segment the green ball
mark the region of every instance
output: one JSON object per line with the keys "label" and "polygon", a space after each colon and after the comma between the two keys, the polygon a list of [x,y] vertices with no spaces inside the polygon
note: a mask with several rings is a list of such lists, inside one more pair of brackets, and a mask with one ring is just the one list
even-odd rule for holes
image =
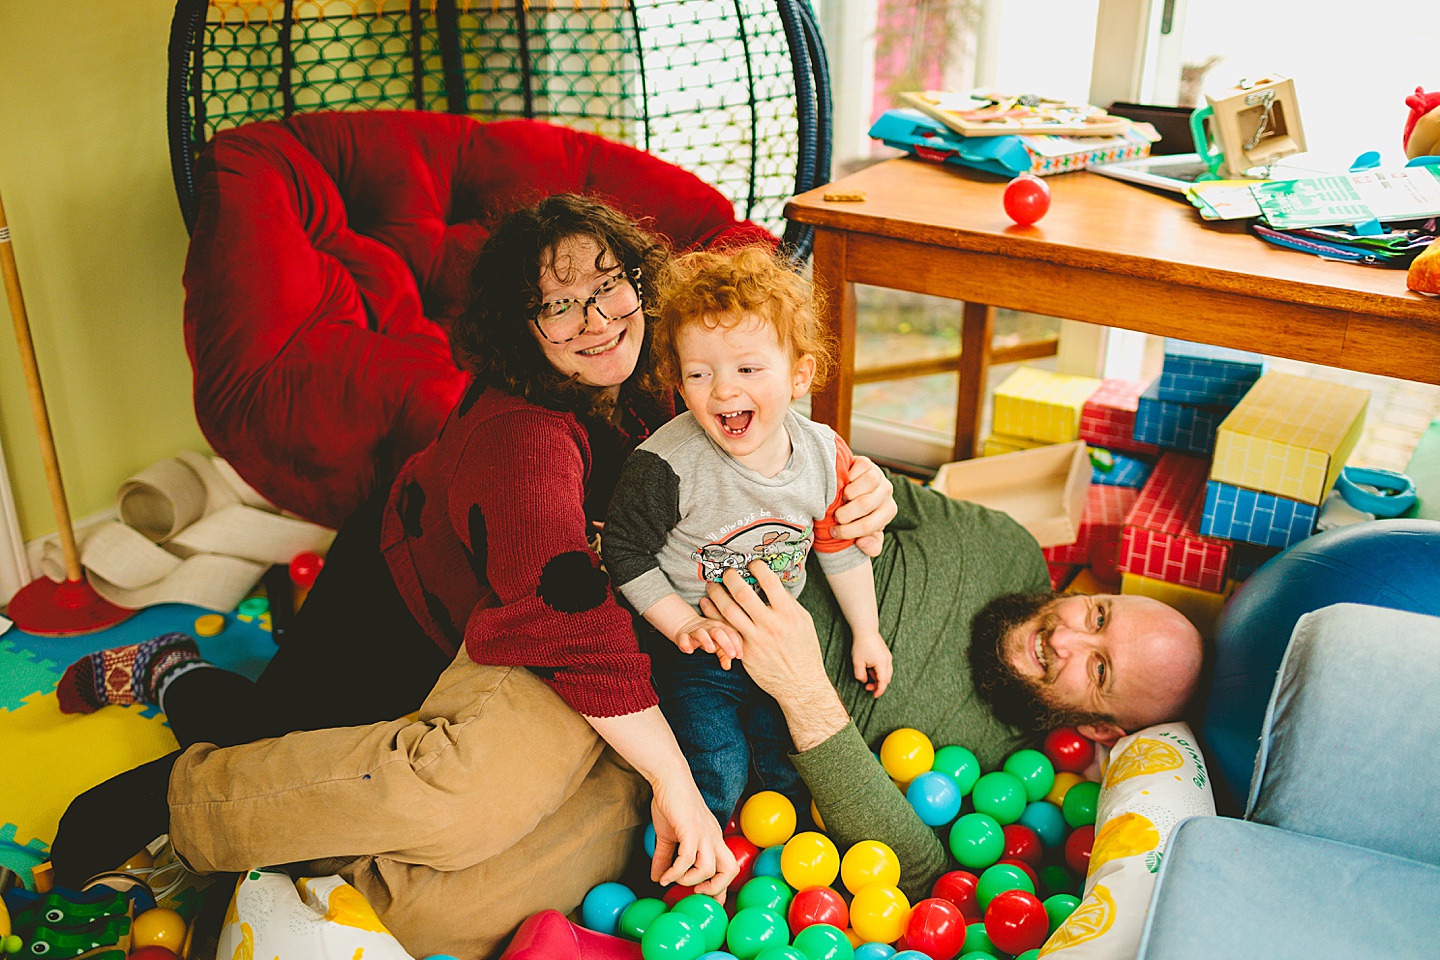
{"label": "green ball", "polygon": [[736,903],[737,909],[759,908],[770,910],[783,916],[787,911],[794,892],[783,880],[769,876],[757,876],[745,883],[737,896]]}
{"label": "green ball", "polygon": [[1076,896],[1066,893],[1057,893],[1044,900],[1043,905],[1047,914],[1049,925],[1049,934],[1053,934],[1078,906],[1080,901]]}
{"label": "green ball", "polygon": [[981,875],[976,886],[976,895],[977,901],[982,910],[986,910],[993,899],[1001,893],[1011,890],[1021,890],[1034,894],[1034,884],[1022,868],[1009,864],[997,864],[985,870]]}
{"label": "green ball", "polygon": [[760,953],[756,955],[755,960],[807,960],[807,956],[793,946],[785,945],[777,945],[764,948]]}
{"label": "green ball", "polygon": [[952,745],[942,747],[936,751],[931,770],[944,773],[952,777],[959,787],[962,797],[970,793],[982,773],[980,764],[974,753],[965,747]]}
{"label": "green ball", "polygon": [[793,947],[798,950],[809,960],[854,960],[854,948],[843,931],[830,924],[817,923],[806,927],[794,936]]}
{"label": "green ball", "polygon": [[1044,888],[1053,894],[1070,894],[1078,889],[1074,877],[1065,867],[1057,864],[1053,864],[1042,867],[1039,872],[1039,879]]}
{"label": "green ball", "polygon": [[1083,781],[1071,787],[1065,794],[1062,811],[1065,820],[1072,829],[1095,824],[1100,785],[1092,781]]}
{"label": "green ball", "polygon": [[994,958],[1002,953],[993,943],[986,931],[983,921],[977,921],[967,925],[967,932],[960,954],[962,956],[978,953]]}
{"label": "green ball", "polygon": [[1028,802],[1033,802],[1045,798],[1053,786],[1055,770],[1052,763],[1042,752],[1032,749],[1022,749],[1014,753],[1004,761],[1003,770],[1017,777],[1024,786]]}
{"label": "green ball", "polygon": [[718,951],[724,942],[728,919],[724,907],[713,898],[705,895],[693,894],[677,902],[671,912],[689,916],[695,923],[702,936],[706,952]]}
{"label": "green ball", "polygon": [[621,936],[639,942],[648,928],[655,919],[667,911],[667,906],[662,900],[655,898],[641,898],[629,904],[621,914],[618,925],[618,931]]}
{"label": "green ball", "polygon": [[641,938],[642,960],[697,960],[705,951],[704,939],[692,918],[680,913],[666,913],[654,918],[645,930]]}
{"label": "green ball", "polygon": [[1039,948],[1028,950],[1016,956],[1015,960],[1038,960],[1039,954]]}
{"label": "green ball", "polygon": [[730,952],[739,960],[751,960],[767,947],[787,945],[789,941],[789,932],[785,919],[772,911],[760,908],[750,908],[737,911],[727,927],[726,943]]}
{"label": "green ball", "polygon": [[972,813],[960,817],[951,828],[948,841],[952,853],[961,866],[971,869],[984,868],[996,863],[1004,853],[1004,830],[993,817],[983,813]]}
{"label": "green ball", "polygon": [[997,771],[982,776],[975,785],[972,794],[972,799],[976,812],[991,815],[1001,826],[1016,822],[1024,812],[1028,800],[1025,784],[1015,775],[1001,771]]}

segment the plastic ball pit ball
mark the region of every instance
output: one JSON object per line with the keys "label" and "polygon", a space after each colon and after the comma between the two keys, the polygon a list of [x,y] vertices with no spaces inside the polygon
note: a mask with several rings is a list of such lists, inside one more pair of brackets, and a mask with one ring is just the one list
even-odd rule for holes
{"label": "plastic ball pit ball", "polygon": [[1004,848],[1003,828],[993,817],[982,813],[972,813],[960,817],[951,828],[948,840],[951,851],[958,863],[963,867],[981,869],[991,866],[999,860]]}
{"label": "plastic ball pit ball", "polygon": [[981,767],[973,752],[962,746],[951,745],[940,748],[936,753],[932,766],[933,771],[946,774],[954,780],[963,796],[970,793],[981,774]]}
{"label": "plastic ball pit ball", "polygon": [[790,930],[796,935],[810,926],[818,924],[831,925],[841,930],[849,926],[849,910],[842,896],[830,887],[812,887],[797,892],[791,900],[788,915]]}
{"label": "plastic ball pit ball", "polygon": [[1062,812],[1067,823],[1073,828],[1095,824],[1100,790],[1100,785],[1092,781],[1084,781],[1073,786],[1066,794],[1062,807]]}
{"label": "plastic ball pit ball", "polygon": [[654,918],[641,937],[641,947],[643,960],[697,960],[706,951],[703,937],[692,918],[684,914],[671,912]]}
{"label": "plastic ball pit ball", "polygon": [[1002,201],[1006,215],[1018,225],[1027,226],[1034,224],[1048,212],[1051,200],[1050,187],[1037,177],[1027,174],[1023,174],[1010,181],[1005,189]]}
{"label": "plastic ball pit ball", "polygon": [[627,887],[619,883],[610,882],[600,884],[590,890],[582,901],[581,910],[581,924],[588,929],[611,936],[617,935],[619,919],[626,908],[637,900],[637,896]]}
{"label": "plastic ball pit ball", "polygon": [[643,846],[647,857],[652,858],[654,857],[657,844],[657,837],[654,825],[652,823],[647,825],[643,835]]}
{"label": "plastic ball pit ball", "polygon": [[1048,918],[1049,928],[1048,935],[1053,933],[1074,911],[1078,907],[1080,900],[1072,894],[1058,893],[1047,898],[1042,902]]}
{"label": "plastic ball pit ball", "polygon": [[906,923],[905,938],[908,949],[919,951],[931,960],[949,960],[958,955],[964,943],[966,932],[966,918],[958,907],[946,900],[938,898],[930,898],[921,901],[914,906]]}
{"label": "plastic ball pit ball", "polygon": [[175,911],[167,908],[155,907],[140,914],[134,918],[130,932],[130,940],[132,949],[151,946],[161,946],[178,952],[184,943],[188,926],[185,920]]}
{"label": "plastic ball pit ball", "polygon": [[691,918],[700,934],[703,942],[705,951],[710,952],[716,951],[723,945],[728,924],[728,917],[724,907],[711,897],[697,894],[685,898],[675,905],[670,912],[685,915]]}
{"label": "plastic ball pit ball", "polygon": [[1031,893],[1020,890],[1011,890],[997,896],[987,909],[984,925],[991,941],[1004,952],[1014,954],[1041,947],[1048,935],[1048,916],[1040,900]]}
{"label": "plastic ball pit ball", "polygon": [[1095,833],[1093,825],[1087,825],[1078,828],[1071,833],[1065,844],[1065,859],[1070,868],[1083,877],[1087,872]]}
{"label": "plastic ball pit ball", "polygon": [[974,786],[971,796],[976,812],[990,815],[1001,825],[1017,822],[1023,813],[1028,802],[1025,785],[1017,777],[1002,770],[983,775]]}
{"label": "plastic ball pit ball", "polygon": [[705,953],[698,960],[739,960],[732,954],[722,950],[716,950]]}
{"label": "plastic ball pit ball", "polygon": [[896,955],[897,951],[889,944],[874,942],[864,942],[855,948],[855,960],[888,960]]}
{"label": "plastic ball pit ball", "polygon": [[1031,887],[1038,895],[1039,891],[1039,878],[1037,870],[1029,864],[1021,860],[1015,859],[1002,858],[997,864],[1011,866],[1020,870],[1027,875],[1031,882]]}
{"label": "plastic ball pit ball", "polygon": [[1014,890],[1028,891],[1032,896],[1034,892],[1033,883],[1023,870],[1012,865],[998,864],[989,868],[982,873],[977,884],[976,892],[977,900],[982,910],[988,913],[991,902],[1002,893]]}
{"label": "plastic ball pit ball", "polygon": [[1051,894],[1069,894],[1075,892],[1078,887],[1072,874],[1063,866],[1056,864],[1043,866],[1039,872],[1041,884],[1044,890]]}
{"label": "plastic ball pit ball", "polygon": [[1084,781],[1079,774],[1068,772],[1057,773],[1052,788],[1044,799],[1058,808],[1062,808],[1064,799],[1072,787]]}
{"label": "plastic ball pit ball", "polygon": [[876,884],[887,886],[898,886],[901,870],[898,857],[888,845],[876,840],[865,840],[856,843],[847,851],[841,861],[840,876],[845,887],[854,895],[866,886]]}
{"label": "plastic ball pit ball", "polygon": [[756,877],[747,882],[736,897],[737,909],[759,908],[769,910],[782,915],[786,914],[793,896],[793,891],[781,880],[770,877]]}
{"label": "plastic ball pit ball", "polygon": [[738,911],[727,926],[726,945],[738,960],[751,960],[764,949],[771,946],[782,946],[788,944],[789,933],[784,919],[779,915],[767,910],[753,908]]}
{"label": "plastic ball pit ball", "polygon": [[667,907],[672,908],[682,900],[694,894],[695,890],[695,886],[688,886],[677,884],[673,884],[665,888],[662,898]]}
{"label": "plastic ball pit ball", "polygon": [[1055,770],[1081,774],[1088,767],[1094,758],[1094,744],[1073,728],[1063,727],[1051,731],[1044,739],[1042,749],[1045,755],[1051,760]]}
{"label": "plastic ball pit ball", "polygon": [[655,898],[641,898],[631,903],[621,913],[618,923],[618,935],[640,942],[644,933],[656,918],[666,913],[667,908],[662,900]]}
{"label": "plastic ball pit ball", "polygon": [[742,888],[753,876],[753,868],[760,851],[756,845],[741,835],[726,835],[723,840],[736,859],[739,871],[728,887],[730,891],[735,892]]}
{"label": "plastic ball pit ball", "polygon": [[1001,859],[1016,859],[1024,862],[1036,869],[1040,867],[1043,854],[1043,846],[1040,838],[1034,830],[1018,822],[1003,826],[1004,848]]}
{"label": "plastic ball pit ball", "polygon": [[1028,804],[1017,823],[1032,830],[1039,838],[1044,847],[1049,848],[1058,847],[1064,842],[1066,830],[1063,814],[1058,806],[1046,800],[1041,800]]}
{"label": "plastic ball pit ball", "polygon": [[813,832],[803,832],[796,835],[786,843],[781,855],[781,867],[784,880],[794,889],[830,885],[839,873],[840,857],[835,844],[825,835]]}
{"label": "plastic ball pit ball", "polygon": [[760,953],[756,955],[755,960],[808,960],[805,954],[792,946],[784,944],[781,944],[764,948]]}
{"label": "plastic ball pit ball", "polygon": [[1053,785],[1055,770],[1051,760],[1039,751],[1031,749],[1022,749],[1010,755],[1005,761],[1002,770],[1018,778],[1024,786],[1028,802],[1038,801],[1045,797]]}
{"label": "plastic ball pit ball", "polygon": [[742,806],[739,818],[740,829],[745,837],[760,848],[782,845],[793,836],[797,823],[797,816],[794,806],[788,798],[776,791],[760,791],[749,798]]}
{"label": "plastic ball pit ball", "polygon": [[907,948],[894,954],[892,960],[930,960],[929,956],[921,951]]}
{"label": "plastic ball pit ball", "polygon": [[936,880],[931,892],[931,896],[949,901],[960,909],[967,922],[980,921],[984,915],[979,905],[976,893],[978,878],[974,873],[958,870],[948,872]]}
{"label": "plastic ball pit ball", "polygon": [[961,951],[961,957],[974,953],[984,953],[993,957],[1000,952],[991,940],[982,921],[976,921],[967,925],[966,938]]}
{"label": "plastic ball pit ball", "polygon": [[823,831],[826,829],[813,797],[810,804],[810,812],[815,825],[819,830]]}
{"label": "plastic ball pit ball", "polygon": [[829,924],[813,924],[794,934],[793,946],[809,960],[854,960],[855,949],[842,929]]}
{"label": "plastic ball pit ball", "polygon": [[888,735],[882,743],[880,754],[882,766],[891,777],[901,783],[908,784],[922,773],[931,770],[936,754],[932,743],[926,735],[912,728],[901,728]]}
{"label": "plastic ball pit ball", "polygon": [[919,817],[927,826],[938,827],[947,824],[958,816],[963,798],[955,780],[947,774],[928,770],[916,777],[910,784],[906,792],[906,798]]}
{"label": "plastic ball pit ball", "polygon": [[850,918],[853,929],[865,941],[892,943],[902,935],[911,909],[907,898],[897,887],[873,884],[856,893],[850,904]]}
{"label": "plastic ball pit ball", "polygon": [[783,877],[781,866],[781,856],[783,852],[783,845],[776,845],[763,849],[756,858],[752,867],[752,877],[767,876],[779,878]]}

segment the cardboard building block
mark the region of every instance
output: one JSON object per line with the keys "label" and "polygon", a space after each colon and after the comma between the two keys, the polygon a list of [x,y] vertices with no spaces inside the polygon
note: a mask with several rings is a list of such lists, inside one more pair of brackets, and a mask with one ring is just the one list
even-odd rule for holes
{"label": "cardboard building block", "polygon": [[1192,404],[1233,407],[1263,374],[1265,362],[1261,355],[1245,351],[1167,338],[1159,389],[1160,399]]}
{"label": "cardboard building block", "polygon": [[1320,508],[1312,504],[1211,480],[1208,484],[1199,532],[1205,535],[1285,548],[1314,534]]}
{"label": "cardboard building block", "polygon": [[1098,465],[1092,465],[1092,483],[1112,486],[1127,487],[1138,489],[1143,487],[1153,468],[1153,462],[1121,454],[1112,453],[1113,464],[1109,470],[1104,470]]}
{"label": "cardboard building block", "polygon": [[1083,406],[1079,431],[1080,437],[1092,445],[1110,450],[1157,456],[1160,449],[1155,445],[1134,439],[1135,421],[1139,398],[1148,385],[1143,382],[1106,378]]}
{"label": "cardboard building block", "polygon": [[1085,444],[1077,441],[1069,444],[1049,445],[1015,453],[948,463],[940,466],[931,486],[952,498],[975,502],[1007,513],[1031,533],[1042,548],[1074,543],[1084,514],[1090,482],[1090,463]]}
{"label": "cardboard building block", "polygon": [[1085,512],[1074,544],[1048,548],[1044,552],[1047,561],[1075,564],[1088,564],[1104,579],[1114,579],[1119,576],[1117,567],[1122,530],[1127,516],[1139,496],[1139,490],[1117,486],[1101,486],[1092,484],[1088,492]]}
{"label": "cardboard building block", "polygon": [[1140,397],[1136,418],[1135,438],[1168,449],[1204,456],[1208,456],[1214,451],[1216,430],[1229,411],[1227,407],[1210,405],[1204,406],[1162,400],[1159,396],[1159,382],[1157,378]]}
{"label": "cardboard building block", "polygon": [[1166,603],[1187,617],[1206,639],[1215,638],[1220,615],[1226,602],[1237,586],[1231,581],[1227,581],[1220,591],[1207,591],[1129,573],[1122,575],[1121,594],[1148,596]]}
{"label": "cardboard building block", "polygon": [[1047,441],[1036,440],[1028,438],[992,433],[982,441],[982,456],[988,457],[1012,453],[1047,445]]}
{"label": "cardboard building block", "polygon": [[1204,505],[1207,465],[1204,459],[1167,452],[1162,456],[1126,518],[1121,541],[1119,567],[1121,571],[1219,593],[1225,582],[1230,543],[1203,536],[1200,532],[1200,521]]}
{"label": "cardboard building block", "polygon": [[1047,561],[1047,568],[1053,591],[1061,591],[1067,586],[1081,568],[1079,565]]}
{"label": "cardboard building block", "polygon": [[1079,421],[1085,403],[1102,382],[1095,378],[1059,374],[1022,366],[997,387],[994,393],[992,427],[994,433],[1028,438],[1062,444],[1079,438]]}
{"label": "cardboard building block", "polygon": [[1101,579],[1091,567],[1082,567],[1069,583],[1066,589],[1066,593],[1091,595],[1104,594],[1111,594],[1120,592],[1121,587],[1120,578],[1108,579]]}
{"label": "cardboard building block", "polygon": [[1236,486],[1273,494],[1319,506],[1333,485],[1362,431],[1370,393],[1365,389],[1271,371],[1263,376],[1218,427],[1210,479]]}
{"label": "cardboard building block", "polygon": [[1417,502],[1405,513],[1405,517],[1440,520],[1440,418],[1431,423],[1417,445],[1405,471],[1416,482]]}

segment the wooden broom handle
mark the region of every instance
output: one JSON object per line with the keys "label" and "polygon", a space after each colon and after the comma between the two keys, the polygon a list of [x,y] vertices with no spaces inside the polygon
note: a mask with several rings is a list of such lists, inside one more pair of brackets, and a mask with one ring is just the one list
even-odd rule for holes
{"label": "wooden broom handle", "polygon": [[63,553],[67,580],[74,582],[81,580],[82,572],[62,480],[19,278],[2,199],[0,199],[0,273],[3,277],[36,430]]}

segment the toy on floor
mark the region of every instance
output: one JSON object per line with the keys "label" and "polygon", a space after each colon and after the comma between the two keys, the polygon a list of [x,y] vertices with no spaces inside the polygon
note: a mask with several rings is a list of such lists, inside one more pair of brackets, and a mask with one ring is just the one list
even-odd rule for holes
{"label": "toy on floor", "polygon": [[123,892],[104,886],[82,892],[59,887],[41,895],[18,888],[6,893],[4,899],[13,931],[5,930],[5,953],[27,959],[44,957],[48,960],[68,960],[82,957],[97,960],[124,960],[131,944],[133,900]]}

